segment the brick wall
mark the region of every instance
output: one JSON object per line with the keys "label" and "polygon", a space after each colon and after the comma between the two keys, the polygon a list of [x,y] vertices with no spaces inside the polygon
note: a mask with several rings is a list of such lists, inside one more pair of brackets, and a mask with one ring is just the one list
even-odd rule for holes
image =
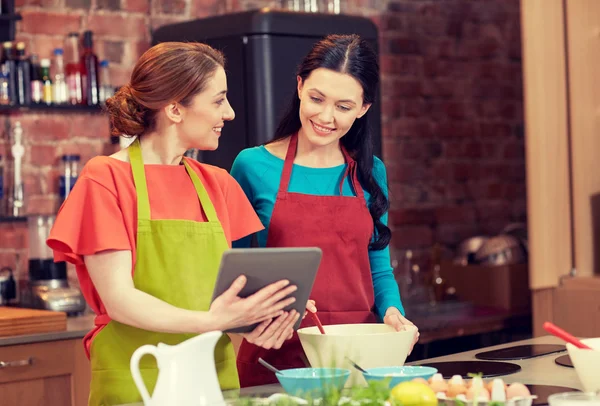
{"label": "brick wall", "polygon": [[478,234],[496,234],[510,222],[526,220],[525,166],[523,130],[519,0],[499,0],[476,2],[459,0],[443,1],[390,1],[386,12],[379,16],[382,48],[384,144],[385,161],[388,166],[392,203],[390,221],[394,228],[393,246],[399,258],[407,248],[413,250],[421,263],[426,262],[427,250],[436,241],[452,247],[465,238]]}
{"label": "brick wall", "polygon": [[[495,233],[510,221],[525,220],[525,198],[520,49],[518,0],[491,0],[487,2],[407,0],[343,0],[343,12],[370,16],[379,26],[381,37],[383,84],[384,157],[388,166],[392,201],[390,221],[395,233],[393,242],[394,256],[400,256],[407,248],[423,254],[436,240],[452,247],[464,238],[477,233]],[[91,29],[95,34],[95,49],[100,58],[109,60],[113,84],[125,83],[136,60],[149,45],[151,29],[167,23],[233,11],[266,6],[276,7],[280,1],[221,0],[17,0],[17,9],[24,17],[17,25],[17,40],[25,41],[29,51],[43,58],[51,56],[52,49],[62,45],[67,32]],[[66,152],[79,151],[84,161],[97,154],[109,154],[113,148],[109,142],[107,120],[98,114],[66,114],[28,113],[5,117],[5,126],[18,119],[23,125],[27,152],[24,167],[30,212],[55,212],[58,206],[57,183],[59,156]],[[21,270],[26,271],[26,225],[22,223],[0,223],[0,265],[15,267],[15,252],[20,254]],[[6,155],[7,135],[5,129],[0,144],[0,154]]]}

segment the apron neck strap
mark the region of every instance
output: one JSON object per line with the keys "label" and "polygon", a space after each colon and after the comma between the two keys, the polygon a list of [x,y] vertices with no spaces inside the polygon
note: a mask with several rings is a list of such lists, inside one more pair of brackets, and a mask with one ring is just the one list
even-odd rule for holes
{"label": "apron neck strap", "polygon": [[137,203],[137,210],[138,220],[150,220],[151,213],[150,212],[150,206],[148,194],[147,185],[144,167],[139,140],[138,136],[131,144],[128,149],[128,152],[136,191]]}
{"label": "apron neck strap", "polygon": [[[294,159],[296,155],[298,139],[298,134],[296,133],[291,136],[287,151],[280,183],[279,192],[287,192],[288,190]],[[349,174],[350,176],[351,184],[357,197],[363,197],[364,195],[357,178],[356,169],[357,165],[353,158],[349,154],[344,146],[340,142],[340,147],[347,165],[345,170],[344,175],[341,179],[339,186],[339,192],[341,197],[342,191],[344,181]]]}
{"label": "apron neck strap", "polygon": [[[149,198],[146,179],[139,138],[135,139],[128,149],[136,191],[137,203],[138,220],[150,220],[151,216]],[[199,199],[201,207],[205,214],[209,222],[218,221],[218,217],[209,196],[196,173],[189,165],[185,158],[183,158],[183,163],[187,172],[193,183]]]}
{"label": "apron neck strap", "polygon": [[291,136],[287,151],[283,169],[281,177],[279,191],[282,192],[287,192],[288,190],[292,170],[293,166],[293,162],[296,154],[297,146],[297,133]]}
{"label": "apron neck strap", "polygon": [[194,185],[196,191],[198,195],[201,207],[205,214],[208,221],[211,222],[219,222],[218,217],[216,211],[208,194],[196,172],[191,168],[187,161],[187,158],[184,157],[183,160],[184,165]]}

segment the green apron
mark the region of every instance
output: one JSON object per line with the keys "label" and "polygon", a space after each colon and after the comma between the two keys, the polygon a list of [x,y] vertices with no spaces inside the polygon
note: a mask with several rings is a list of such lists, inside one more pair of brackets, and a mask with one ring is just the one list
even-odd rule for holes
{"label": "green apron", "polygon": [[[151,220],[146,180],[139,141],[135,140],[128,148],[137,196],[137,253],[133,280],[136,288],[179,308],[202,311],[208,311],[222,254],[229,246],[213,205],[198,176],[184,160],[184,164],[198,194],[200,204],[208,221],[200,222],[185,220]],[[162,333],[143,330],[111,320],[105,315],[99,315],[97,324],[106,324],[93,339],[90,352],[92,375],[89,405],[114,405],[141,402],[141,398],[130,373],[130,359],[134,351],[142,345],[163,343],[171,345],[181,343],[195,335]],[[234,349],[227,335],[223,335],[215,348],[215,360],[221,389],[234,389],[239,388]],[[141,359],[140,370],[149,392],[153,392],[158,374],[155,358],[148,356]],[[177,204],[177,199],[173,197],[173,204]]]}

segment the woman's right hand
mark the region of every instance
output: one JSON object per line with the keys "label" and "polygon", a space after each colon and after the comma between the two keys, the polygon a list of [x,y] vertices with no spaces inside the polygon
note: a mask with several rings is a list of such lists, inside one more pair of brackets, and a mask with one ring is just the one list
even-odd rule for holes
{"label": "woman's right hand", "polygon": [[269,319],[261,323],[250,333],[241,335],[250,343],[265,349],[279,349],[287,339],[292,338],[294,332],[293,328],[300,316],[294,309],[290,312],[285,312],[272,321]]}
{"label": "woman's right hand", "polygon": [[245,276],[242,275],[235,280],[228,290],[214,300],[209,310],[209,314],[217,329],[222,331],[228,329],[250,325],[268,320],[274,319],[283,314],[283,309],[295,301],[295,298],[288,296],[298,289],[295,285],[289,286],[289,281],[285,280],[279,281],[267,286],[254,294],[246,298],[240,298],[238,295],[245,285],[247,280]]}

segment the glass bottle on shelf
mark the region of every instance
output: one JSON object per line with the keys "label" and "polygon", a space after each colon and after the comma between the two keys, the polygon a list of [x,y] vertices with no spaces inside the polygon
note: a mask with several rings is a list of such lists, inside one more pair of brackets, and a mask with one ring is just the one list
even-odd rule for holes
{"label": "glass bottle on shelf", "polygon": [[8,41],[3,43],[3,50],[2,61],[3,65],[6,69],[6,72],[8,84],[8,88],[10,104],[13,105],[17,103],[17,92],[16,69],[16,61],[14,55],[12,42]]}
{"label": "glass bottle on shelf", "polygon": [[340,14],[341,12],[341,5],[342,1],[340,0],[322,0],[322,4],[321,9],[325,12],[332,14]]}
{"label": "glass bottle on shelf", "polygon": [[30,58],[31,70],[31,99],[32,103],[37,104],[41,103],[43,100],[43,84],[41,76],[41,68],[38,61],[38,55],[32,54]]}
{"label": "glass bottle on shelf", "polygon": [[53,97],[52,82],[50,76],[50,67],[51,63],[50,59],[41,59],[41,70],[43,86],[43,100],[45,104],[50,105],[52,104]]}
{"label": "glass bottle on shelf", "polygon": [[78,105],[83,104],[83,67],[80,60],[79,53],[79,34],[74,32],[69,34],[67,38],[67,49],[68,55],[66,67],[66,76],[68,92],[69,102],[72,105]]}
{"label": "glass bottle on shelf", "polygon": [[109,62],[106,60],[102,60],[99,65],[100,73],[100,102],[103,103],[110,97],[114,95],[114,90],[111,84],[110,77],[109,66]]}
{"label": "glass bottle on shelf", "polygon": [[31,75],[30,77],[31,69],[30,63],[26,56],[25,42],[18,42],[16,47],[17,51],[16,71],[17,89],[17,104],[22,105],[27,105],[31,104]]}
{"label": "glass bottle on shelf", "polygon": [[63,202],[68,196],[73,187],[76,182],[78,177],[78,173],[80,158],[80,156],[75,154],[68,155],[63,155],[61,161],[61,172],[59,182],[59,191],[60,197]]}
{"label": "glass bottle on shelf", "polygon": [[53,84],[53,93],[52,98],[53,104],[62,105],[67,103],[69,99],[65,74],[64,58],[63,56],[64,52],[62,48],[56,48],[54,51],[54,62],[51,67],[51,76]]}
{"label": "glass bottle on shelf", "polygon": [[0,105],[10,105],[9,80],[7,72],[6,65],[1,65],[0,72]]}
{"label": "glass bottle on shelf", "polygon": [[85,31],[83,41],[83,52],[81,56],[81,63],[84,69],[84,75],[82,80],[83,88],[83,97],[84,103],[91,106],[99,104],[99,66],[98,59],[93,48],[93,33],[90,31]]}
{"label": "glass bottle on shelf", "polygon": [[281,3],[282,8],[292,11],[300,11],[301,9],[300,5],[301,1],[302,0],[282,0],[282,5]]}
{"label": "glass bottle on shelf", "polygon": [[306,12],[318,12],[319,10],[318,4],[318,0],[283,0],[283,5],[282,3],[283,8],[289,10],[293,11]]}

